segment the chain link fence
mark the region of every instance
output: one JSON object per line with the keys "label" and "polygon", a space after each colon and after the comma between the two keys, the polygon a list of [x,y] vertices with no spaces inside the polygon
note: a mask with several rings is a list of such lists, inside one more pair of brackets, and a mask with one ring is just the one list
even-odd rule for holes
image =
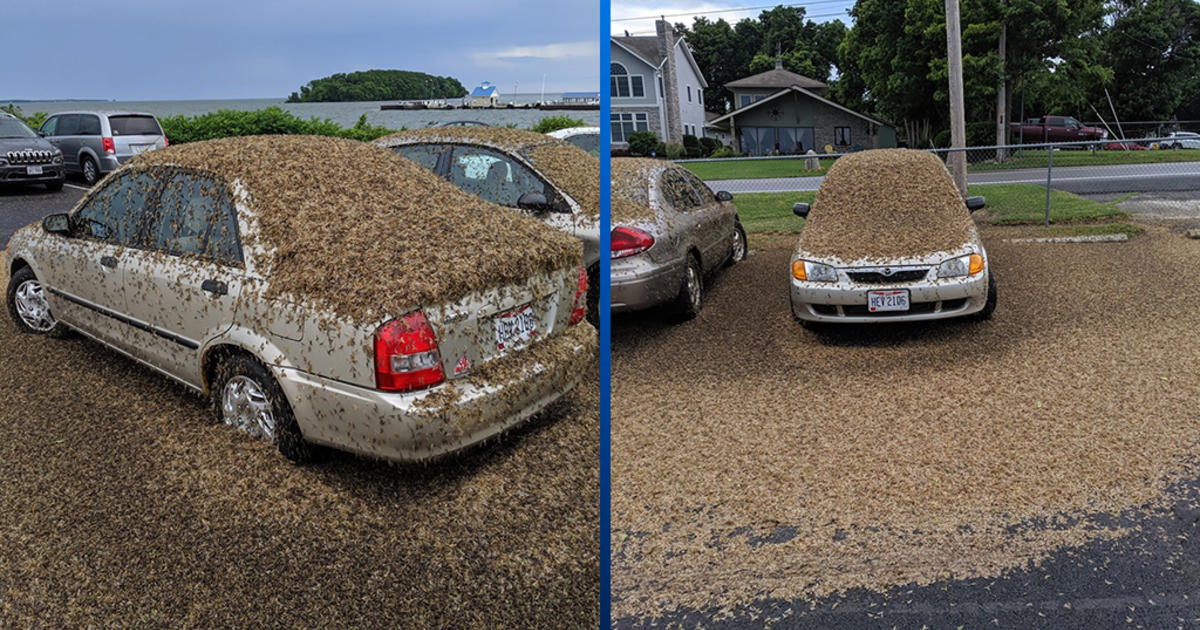
{"label": "chain link fence", "polygon": [[[1027,144],[932,150],[953,170],[957,154],[965,154],[969,194],[987,196],[986,221],[999,224],[1050,224],[1122,221],[1132,218],[1178,222],[1185,227],[1200,227],[1200,136],[1173,135],[1122,141],[1109,140]],[[759,207],[778,199],[780,213],[789,213],[792,201],[811,201],[829,167],[844,153],[684,160],[678,162],[692,171],[716,191],[725,190],[739,197],[754,195],[745,201]]]}

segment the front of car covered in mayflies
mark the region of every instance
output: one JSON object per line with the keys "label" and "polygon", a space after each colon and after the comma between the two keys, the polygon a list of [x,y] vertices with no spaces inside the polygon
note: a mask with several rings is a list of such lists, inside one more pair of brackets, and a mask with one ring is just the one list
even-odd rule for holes
{"label": "front of car covered in mayflies", "polygon": [[794,213],[807,220],[790,263],[790,299],[793,316],[806,327],[827,323],[857,323],[930,320],[969,316],[979,319],[989,318],[996,305],[995,282],[989,259],[970,214],[986,205],[983,196],[963,200],[940,159],[927,152],[904,150],[873,150],[840,158],[822,184],[812,208],[806,203],[795,203]]}

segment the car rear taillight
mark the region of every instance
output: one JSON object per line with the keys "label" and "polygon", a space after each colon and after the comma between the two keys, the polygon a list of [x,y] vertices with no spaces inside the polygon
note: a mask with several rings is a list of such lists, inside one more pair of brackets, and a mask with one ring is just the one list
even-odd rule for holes
{"label": "car rear taillight", "polygon": [[573,307],[568,325],[575,325],[582,321],[586,316],[588,283],[588,279],[586,270],[582,265],[579,269],[577,291],[574,300]]}
{"label": "car rear taillight", "polygon": [[639,254],[649,249],[655,242],[654,237],[646,232],[635,228],[625,227],[617,227],[611,231],[611,258],[616,259]]}
{"label": "car rear taillight", "polygon": [[163,139],[164,143],[164,147],[168,147],[170,146],[169,139],[164,134]]}
{"label": "car rear taillight", "polygon": [[383,324],[375,334],[375,364],[377,389],[402,392],[426,388],[444,381],[445,377],[434,331],[421,311],[414,311]]}
{"label": "car rear taillight", "polygon": [[111,154],[115,154],[115,146],[114,141],[112,137],[102,137],[102,148],[104,152]]}

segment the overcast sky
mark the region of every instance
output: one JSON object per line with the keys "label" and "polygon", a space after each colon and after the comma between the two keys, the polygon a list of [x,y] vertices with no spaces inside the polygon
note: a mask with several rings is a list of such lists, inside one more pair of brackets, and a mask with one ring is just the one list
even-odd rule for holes
{"label": "overcast sky", "polygon": [[284,97],[308,81],[335,73],[371,69],[405,69],[458,78],[468,90],[487,79],[509,94],[517,81],[519,92],[540,92],[544,76],[547,92],[599,90],[599,6],[597,0],[450,0],[446,1],[326,0],[116,0],[98,3],[75,0],[45,0],[37,2],[5,2],[0,22],[7,59],[0,67],[0,99],[102,98],[124,100],[155,100]]}
{"label": "overcast sky", "polygon": [[[690,27],[695,17],[701,14],[712,21],[723,19],[733,25],[745,18],[756,18],[764,9],[775,5],[763,0],[654,0],[650,1],[636,0],[613,0],[611,4],[611,34],[621,35],[627,30],[633,35],[655,35],[655,16],[665,15],[671,24],[682,23]],[[849,26],[851,21],[845,11],[853,6],[855,0],[813,0],[795,6],[806,6],[806,16],[817,22],[839,19]],[[744,7],[755,7],[749,10],[730,10]],[[790,6],[796,3],[782,2]],[[635,20],[628,18],[645,18]]]}

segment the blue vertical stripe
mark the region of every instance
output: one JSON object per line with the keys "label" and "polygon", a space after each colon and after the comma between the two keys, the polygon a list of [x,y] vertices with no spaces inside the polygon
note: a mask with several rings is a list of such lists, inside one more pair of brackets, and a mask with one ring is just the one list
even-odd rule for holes
{"label": "blue vertical stripe", "polygon": [[608,76],[611,56],[608,33],[610,27],[611,9],[607,0],[600,0],[600,70],[602,99],[600,121],[600,204],[601,212],[600,277],[601,285],[599,301],[600,315],[600,441],[600,565],[601,574],[600,611],[601,628],[611,628],[611,396],[610,351],[611,347],[610,278],[610,199],[611,195],[610,156],[611,139],[609,82],[603,79]]}

